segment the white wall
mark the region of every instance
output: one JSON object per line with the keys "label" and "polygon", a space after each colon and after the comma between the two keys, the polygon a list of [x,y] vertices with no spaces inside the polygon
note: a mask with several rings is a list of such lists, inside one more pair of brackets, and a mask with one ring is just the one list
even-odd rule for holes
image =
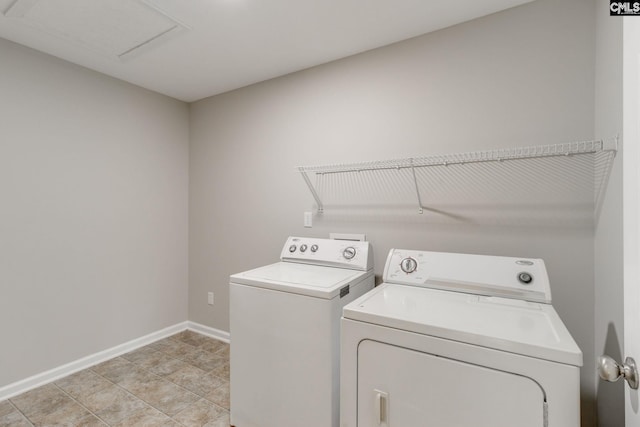
{"label": "white wall", "polygon": [[[585,354],[582,375],[583,426],[594,424],[594,252],[592,228],[555,223],[552,218],[540,223],[476,220],[472,206],[466,219],[446,220],[437,214],[369,215],[359,212],[341,216],[328,210],[322,215],[314,215],[314,228],[302,228],[303,211],[311,210],[314,202],[294,167],[300,165],[365,161],[524,145],[531,145],[591,139],[594,131],[594,2],[581,0],[540,0],[530,4],[421,37],[191,104],[190,175],[190,263],[189,319],[223,330],[229,329],[228,275],[275,261],[287,235],[328,236],[329,232],[365,232],[373,245],[377,275],[381,273],[388,250],[393,247],[544,258],[550,274],[555,307]],[[216,306],[207,305],[207,291],[215,291]]]}
{"label": "white wall", "polygon": [[[595,233],[595,357],[606,354],[619,361],[624,360],[623,341],[623,276],[622,189],[622,160],[624,139],[622,133],[622,18],[609,16],[609,2],[605,0],[598,0],[596,18],[595,137],[600,138],[620,134],[620,149],[614,163],[602,209]],[[598,425],[604,427],[624,426],[624,382],[609,383],[599,380],[594,370],[597,392],[597,403]]]}
{"label": "white wall", "polygon": [[0,387],[186,320],[187,314],[188,105],[67,63],[0,39],[0,284],[0,334],[2,341],[0,356]]}
{"label": "white wall", "polygon": [[[625,152],[622,160],[623,178],[623,240],[624,266],[623,270],[624,308],[624,355],[638,360],[640,353],[640,287],[638,283],[640,254],[638,220],[640,216],[639,172],[640,156],[640,130],[638,126],[638,117],[640,117],[640,47],[640,22],[631,16],[623,18],[623,31],[622,40],[623,52],[622,81],[623,93],[622,97],[623,133],[625,144]],[[625,385],[625,426],[640,426],[640,392]]]}

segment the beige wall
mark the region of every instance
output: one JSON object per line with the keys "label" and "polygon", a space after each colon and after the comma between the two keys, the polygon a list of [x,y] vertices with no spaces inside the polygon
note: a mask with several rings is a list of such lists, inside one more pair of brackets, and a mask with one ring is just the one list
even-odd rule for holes
{"label": "beige wall", "polygon": [[184,104],[0,39],[0,335],[3,341],[0,356],[0,387],[186,320],[187,312],[188,106]]}
{"label": "beige wall", "polygon": [[[276,260],[287,235],[328,236],[329,232],[365,232],[374,247],[376,271],[380,276],[387,252],[393,247],[544,258],[549,271],[555,307],[585,354],[582,375],[583,425],[594,424],[594,261],[593,228],[554,223],[552,217],[537,223],[481,219],[471,206],[465,219],[453,220],[434,214],[373,215],[362,212],[314,214],[314,228],[302,228],[303,212],[311,210],[314,202],[294,167],[300,165],[352,162],[459,152],[509,146],[532,145],[590,139],[594,132],[594,60],[595,18],[592,0],[543,0],[397,44],[197,102],[190,109],[190,264],[189,319],[223,330],[229,330],[228,275]],[[207,291],[215,291],[216,305],[207,305]]]}
{"label": "beige wall", "polygon": [[[615,160],[600,217],[595,232],[595,358],[605,353],[619,361],[624,360],[623,334],[623,258],[622,207],[622,160],[624,140],[622,130],[622,20],[616,17],[610,17],[608,12],[609,2],[605,0],[597,0],[596,34],[595,135],[601,137],[621,134],[621,148]],[[598,425],[604,427],[624,426],[625,415],[624,408],[624,382],[608,383],[600,380],[596,377]]]}
{"label": "beige wall", "polygon": [[[329,232],[365,232],[373,245],[378,277],[389,249],[393,247],[544,258],[551,276],[554,305],[585,354],[582,375],[583,425],[594,425],[594,355],[620,347],[621,329],[619,289],[609,279],[619,274],[620,170],[615,167],[594,240],[593,228],[552,221],[515,221],[500,217],[490,219],[470,206],[464,219],[450,219],[434,213],[396,212],[386,215],[362,211],[314,213],[314,228],[302,228],[302,212],[312,210],[313,201],[294,166],[374,160],[606,137],[617,131],[615,67],[606,67],[618,54],[607,47],[619,34],[609,19],[596,21],[592,0],[539,0],[534,3],[394,45],[224,94],[187,105],[0,40],[0,80],[2,131],[0,142],[0,315],[3,350],[0,354],[0,371],[0,387],[187,319],[228,332],[228,274],[276,261],[287,235],[327,236]],[[216,305],[206,305],[208,291],[215,291]]]}

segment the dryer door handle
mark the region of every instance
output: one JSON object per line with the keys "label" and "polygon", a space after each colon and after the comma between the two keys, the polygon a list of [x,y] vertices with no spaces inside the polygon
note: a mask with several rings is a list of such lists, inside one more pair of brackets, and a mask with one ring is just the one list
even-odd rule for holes
{"label": "dryer door handle", "polygon": [[388,393],[375,389],[374,390],[374,412],[375,410],[374,417],[377,421],[377,425],[384,427],[389,427],[388,418]]}

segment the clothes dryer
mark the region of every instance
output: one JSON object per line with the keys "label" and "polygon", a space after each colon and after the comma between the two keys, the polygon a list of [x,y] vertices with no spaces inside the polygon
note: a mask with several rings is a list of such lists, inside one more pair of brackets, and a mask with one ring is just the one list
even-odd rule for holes
{"label": "clothes dryer", "polygon": [[386,427],[427,426],[486,427],[578,427],[580,422],[579,372],[583,355],[551,304],[551,291],[543,260],[391,249],[386,262],[382,285],[344,307],[342,323],[341,376],[341,427],[381,426]]}
{"label": "clothes dryer", "polygon": [[230,276],[230,330],[231,336],[230,359],[230,400],[231,424],[236,427],[276,427],[291,426],[320,427],[339,427],[339,370],[340,320],[343,306],[374,287],[371,245],[367,242],[290,237],[284,245],[280,262]]}

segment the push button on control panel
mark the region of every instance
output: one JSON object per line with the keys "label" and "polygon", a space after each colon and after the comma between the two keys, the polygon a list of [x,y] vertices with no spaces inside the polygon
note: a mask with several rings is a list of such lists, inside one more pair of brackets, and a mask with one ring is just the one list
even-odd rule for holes
{"label": "push button on control panel", "polygon": [[533,281],[533,277],[530,273],[524,272],[522,272],[518,274],[518,281],[523,284],[527,285],[531,283]]}

